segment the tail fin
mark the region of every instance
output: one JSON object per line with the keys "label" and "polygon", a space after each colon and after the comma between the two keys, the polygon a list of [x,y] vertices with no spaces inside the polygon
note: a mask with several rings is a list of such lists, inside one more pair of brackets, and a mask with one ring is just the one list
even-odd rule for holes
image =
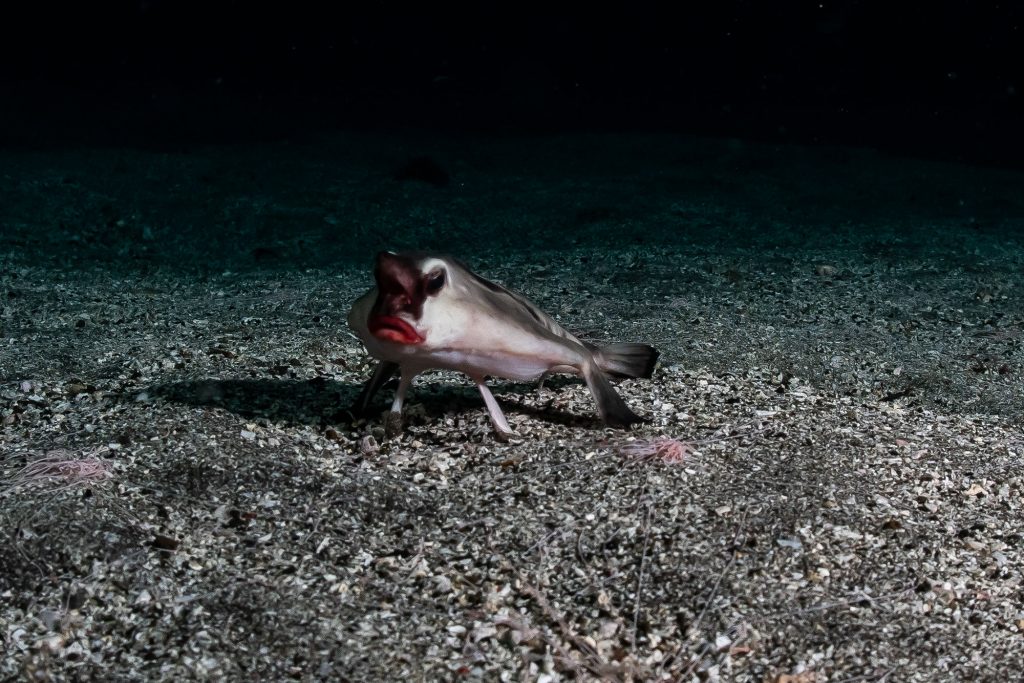
{"label": "tail fin", "polygon": [[583,376],[595,400],[599,414],[606,424],[615,427],[628,428],[631,424],[643,422],[645,420],[634,413],[617,393],[606,376],[596,364],[588,360],[583,366]]}
{"label": "tail fin", "polygon": [[653,347],[645,344],[633,343],[617,343],[591,349],[598,364],[604,372],[614,377],[643,378],[650,378],[660,353]]}

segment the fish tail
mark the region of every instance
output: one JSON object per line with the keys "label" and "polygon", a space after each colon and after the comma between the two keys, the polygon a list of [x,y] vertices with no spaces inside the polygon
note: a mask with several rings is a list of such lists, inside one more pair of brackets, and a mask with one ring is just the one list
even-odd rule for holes
{"label": "fish tail", "polygon": [[604,372],[614,377],[633,378],[651,378],[660,353],[653,347],[645,344],[635,343],[616,343],[591,349],[598,365]]}
{"label": "fish tail", "polygon": [[598,412],[605,423],[610,426],[626,428],[633,424],[642,422],[645,420],[633,412],[619,395],[599,366],[593,361],[589,360],[583,364],[582,371],[583,376],[595,400]]}

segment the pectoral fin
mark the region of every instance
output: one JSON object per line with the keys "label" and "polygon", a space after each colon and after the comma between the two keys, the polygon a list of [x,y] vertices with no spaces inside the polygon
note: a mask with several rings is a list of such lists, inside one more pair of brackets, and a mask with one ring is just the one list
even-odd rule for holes
{"label": "pectoral fin", "polygon": [[502,441],[507,441],[510,436],[515,434],[508,424],[498,403],[482,378],[473,378],[484,400],[491,421],[496,433],[497,438]]}
{"label": "pectoral fin", "polygon": [[380,389],[399,369],[399,364],[386,361],[379,362],[370,378],[364,386],[352,409],[353,416],[359,417],[364,415],[369,404]]}
{"label": "pectoral fin", "polygon": [[418,373],[408,370],[403,369],[400,380],[392,406],[390,411],[386,418],[385,427],[385,432],[386,436],[391,437],[397,436],[401,433],[403,424],[402,415],[402,410],[406,394],[414,378]]}

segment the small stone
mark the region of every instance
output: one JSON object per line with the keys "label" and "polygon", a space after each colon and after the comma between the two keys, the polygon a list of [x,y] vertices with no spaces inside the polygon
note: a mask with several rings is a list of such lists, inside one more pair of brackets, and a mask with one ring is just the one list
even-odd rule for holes
{"label": "small stone", "polygon": [[360,452],[364,455],[376,454],[379,450],[379,445],[373,435],[365,435],[360,442]]}

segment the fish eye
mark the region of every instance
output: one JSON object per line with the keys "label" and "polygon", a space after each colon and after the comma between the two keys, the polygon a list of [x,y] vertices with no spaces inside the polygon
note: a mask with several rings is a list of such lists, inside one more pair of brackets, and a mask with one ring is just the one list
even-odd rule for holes
{"label": "fish eye", "polygon": [[444,269],[431,272],[427,277],[425,287],[427,294],[431,295],[436,294],[444,287],[446,276]]}

